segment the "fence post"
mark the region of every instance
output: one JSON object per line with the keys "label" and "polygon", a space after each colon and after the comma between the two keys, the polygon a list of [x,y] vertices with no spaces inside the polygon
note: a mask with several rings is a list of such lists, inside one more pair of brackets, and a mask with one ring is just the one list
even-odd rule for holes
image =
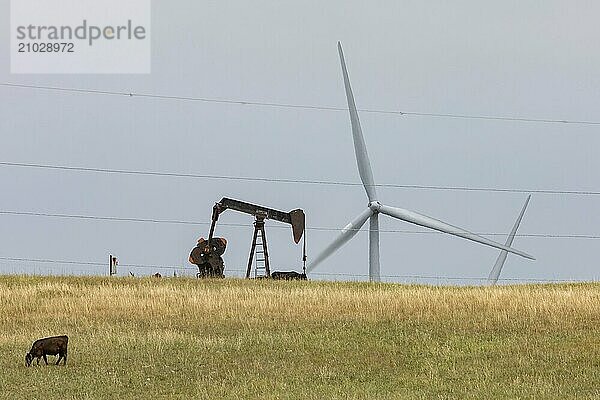
{"label": "fence post", "polygon": [[117,269],[118,261],[116,257],[111,254],[109,254],[109,275],[112,276],[116,275],[117,273]]}

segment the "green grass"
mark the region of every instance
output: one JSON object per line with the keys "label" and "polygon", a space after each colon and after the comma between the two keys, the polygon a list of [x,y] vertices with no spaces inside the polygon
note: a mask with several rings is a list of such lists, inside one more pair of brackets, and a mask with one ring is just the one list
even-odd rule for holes
{"label": "green grass", "polygon": [[[487,288],[471,287],[435,287],[356,283],[289,282],[178,279],[0,277],[0,399],[84,399],[229,398],[386,399],[541,398],[545,399],[600,398],[600,284],[521,286]],[[36,338],[61,334],[70,335],[68,366],[24,367],[24,356]]]}

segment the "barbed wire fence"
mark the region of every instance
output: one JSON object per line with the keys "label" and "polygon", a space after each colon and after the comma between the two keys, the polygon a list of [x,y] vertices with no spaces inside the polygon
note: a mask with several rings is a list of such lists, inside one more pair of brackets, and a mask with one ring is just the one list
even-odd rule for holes
{"label": "barbed wire fence", "polygon": [[[60,276],[109,276],[108,262],[24,258],[14,257],[0,257],[0,270],[9,275]],[[158,273],[163,277],[178,277],[185,278],[195,277],[198,271],[196,267],[189,265],[168,265],[134,264],[125,263],[118,266],[118,277],[148,277]],[[398,274],[396,275],[381,275],[381,281],[391,283],[441,285],[486,285],[488,277],[427,275],[411,274]],[[318,280],[341,281],[365,281],[369,278],[368,274],[332,272],[320,272],[316,271],[309,274],[309,279]],[[552,279],[530,277],[505,277],[498,280],[501,284],[537,284],[560,283],[573,283],[582,282],[582,280],[558,278]],[[244,277],[246,269],[226,267],[226,276],[240,278]],[[600,282],[598,275],[584,282]],[[294,267],[286,269],[293,271]]]}

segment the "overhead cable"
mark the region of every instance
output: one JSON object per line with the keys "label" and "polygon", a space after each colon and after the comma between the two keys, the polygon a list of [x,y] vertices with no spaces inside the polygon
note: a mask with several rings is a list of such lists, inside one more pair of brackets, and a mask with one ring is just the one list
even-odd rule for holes
{"label": "overhead cable", "polygon": [[[0,210],[0,215],[43,217],[73,219],[125,222],[164,224],[187,225],[200,225],[209,226],[212,222],[191,221],[168,219],[142,218],[130,217],[100,216],[94,215],[72,214],[20,211]],[[578,234],[524,233],[514,235],[518,237],[543,238],[568,239],[600,239],[600,235]],[[379,232],[384,233],[413,234],[428,234],[440,235],[444,233],[432,230],[423,231],[403,230],[379,230]],[[345,228],[317,227],[308,226],[304,229],[315,231],[331,231],[336,232],[346,230]],[[488,236],[507,236],[507,233],[489,232],[474,232],[472,234]],[[230,223],[220,223],[219,226],[234,227],[252,227],[252,224]],[[273,225],[272,228],[287,229],[287,227],[279,225]],[[369,232],[369,229],[364,228],[362,229],[354,229],[360,232]]]}
{"label": "overhead cable", "polygon": [[[40,85],[4,82],[0,86],[11,88],[43,90],[66,93],[117,96],[133,98],[145,98],[165,100],[187,101],[264,107],[329,111],[348,111],[344,107],[312,105],[277,102],[267,102],[263,101],[200,97],[159,94],[136,92],[128,90],[106,90]],[[392,110],[370,109],[359,109],[358,111],[365,113],[386,114],[390,115],[447,118],[460,119],[472,119],[498,121],[563,124],[584,125],[600,125],[600,121],[553,118],[537,118],[517,116],[516,117],[506,116],[461,114]]]}
{"label": "overhead cable", "polygon": [[[100,173],[164,177],[241,181],[296,184],[306,184],[321,185],[362,187],[363,183],[326,180],[316,180],[283,178],[249,177],[225,175],[200,174],[120,169],[58,165],[46,164],[0,161],[0,166],[30,168],[65,171]],[[487,192],[498,192],[557,195],[574,195],[593,196],[600,195],[600,191],[586,190],[539,189],[533,188],[528,189],[508,188],[479,187],[457,186],[429,185],[396,184],[385,183],[371,185],[376,187],[391,188],[414,189],[454,191]]]}

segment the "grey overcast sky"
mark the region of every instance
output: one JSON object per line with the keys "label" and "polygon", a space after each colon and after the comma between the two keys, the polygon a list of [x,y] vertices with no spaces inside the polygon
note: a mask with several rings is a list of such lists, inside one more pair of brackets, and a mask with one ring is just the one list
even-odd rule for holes
{"label": "grey overcast sky", "polygon": [[[152,12],[152,73],[147,75],[11,75],[9,51],[9,0],[0,0],[0,82],[252,101],[346,107],[336,43],[342,41],[358,108],[367,109],[600,121],[600,2],[594,1],[239,1],[154,1]],[[218,175],[359,182],[347,111],[312,110],[55,92],[0,86],[0,161]],[[600,126],[388,115],[362,112],[360,117],[377,184],[396,184],[600,191]],[[365,208],[367,200],[362,187],[135,176],[45,170],[0,166],[0,211],[20,211],[209,222],[213,203],[225,195],[282,209],[304,208],[310,227],[341,228]],[[104,262],[112,251],[123,264],[188,265],[187,258],[198,237],[207,235],[208,226],[116,222],[0,215],[0,257]],[[444,234],[381,233],[381,275],[392,281],[410,281],[405,275],[486,277],[498,254],[496,250]],[[526,197],[525,193],[442,191],[378,187],[382,202],[424,213],[476,232],[508,233]],[[512,278],[597,280],[599,239],[516,237],[513,246],[537,256],[534,262],[510,254],[501,277]],[[519,234],[600,235],[600,195],[534,194]],[[367,279],[367,232],[361,232],[335,255],[319,266],[313,279]],[[301,269],[301,248],[292,244],[291,231],[271,222],[267,230],[273,264],[277,270]],[[239,275],[246,263],[253,228],[218,225],[217,234],[230,240],[225,257],[227,276]],[[106,268],[0,260],[0,272],[106,272]],[[337,234],[332,231],[308,230],[309,258],[325,247]],[[381,230],[424,230],[384,216],[380,218]],[[250,217],[231,212],[220,217],[223,224],[251,224]],[[120,273],[151,274],[155,269],[121,268]]]}

